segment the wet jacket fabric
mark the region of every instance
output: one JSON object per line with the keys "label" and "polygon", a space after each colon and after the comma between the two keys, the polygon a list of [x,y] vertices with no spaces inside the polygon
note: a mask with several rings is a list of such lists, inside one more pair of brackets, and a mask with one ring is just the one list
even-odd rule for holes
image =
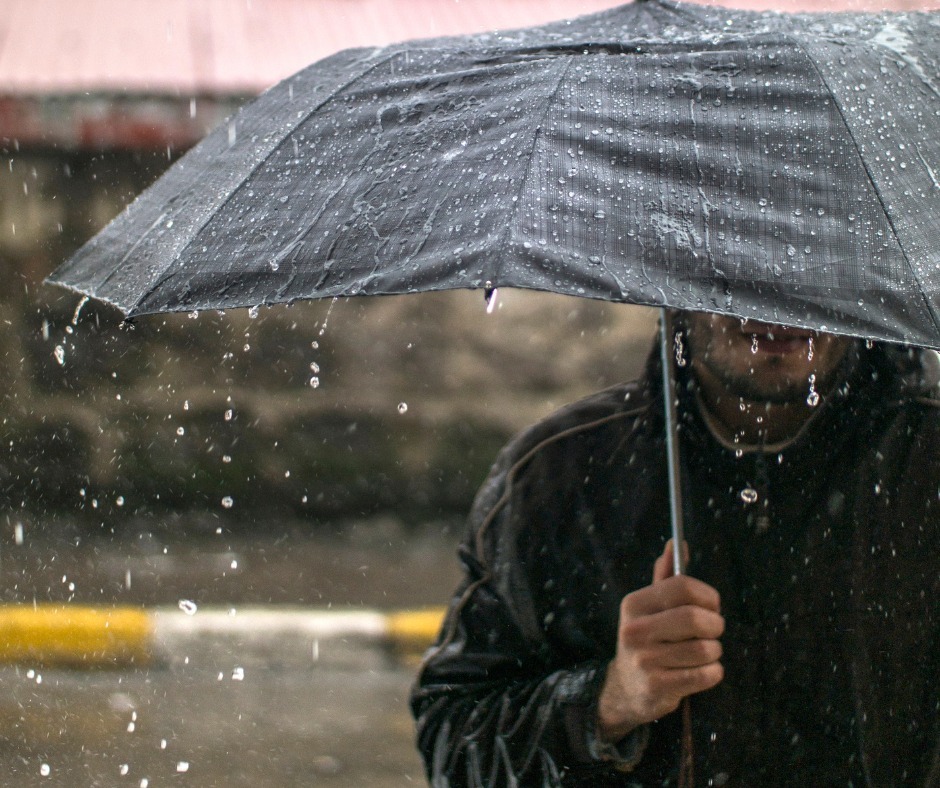
{"label": "wet jacket fabric", "polygon": [[[756,447],[721,444],[702,419],[691,383],[682,377],[680,443],[684,477],[686,535],[691,547],[690,573],[717,588],[722,599],[725,680],[717,687],[691,698],[696,785],[940,786],[940,413],[937,354],[878,348],[856,350],[851,372],[819,406],[807,426],[787,445]],[[645,378],[577,402],[520,435],[504,449],[478,495],[460,554],[466,578],[454,596],[437,644],[427,656],[411,696],[419,742],[432,786],[658,786],[676,783],[682,726],[677,712],[636,730],[615,747],[603,747],[594,738],[596,702],[606,665],[614,654],[620,600],[647,583],[670,530],[659,372],[652,356]]]}

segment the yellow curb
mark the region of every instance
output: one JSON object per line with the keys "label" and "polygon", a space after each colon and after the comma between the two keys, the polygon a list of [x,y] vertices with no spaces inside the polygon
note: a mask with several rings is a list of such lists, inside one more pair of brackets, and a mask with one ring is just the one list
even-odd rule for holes
{"label": "yellow curb", "polygon": [[150,615],[142,609],[127,607],[101,608],[77,606],[40,605],[36,606],[0,606],[0,663],[56,664],[94,666],[121,666],[129,664],[144,664],[150,661],[153,626]]}
{"label": "yellow curb", "polygon": [[425,651],[433,642],[441,628],[446,611],[445,607],[425,608],[427,609],[401,611],[389,614],[387,618],[388,637],[395,650],[401,653],[412,655],[419,654]]}

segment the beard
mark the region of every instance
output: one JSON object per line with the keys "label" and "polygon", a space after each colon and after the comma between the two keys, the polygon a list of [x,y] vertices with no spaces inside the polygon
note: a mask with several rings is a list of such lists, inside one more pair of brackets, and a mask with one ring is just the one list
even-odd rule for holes
{"label": "beard", "polygon": [[706,352],[698,359],[693,354],[693,368],[697,363],[703,367],[726,388],[728,393],[747,401],[767,403],[773,405],[790,405],[805,404],[810,393],[814,391],[822,395],[828,392],[838,381],[843,380],[858,358],[857,350],[851,349],[838,364],[824,372],[817,371],[812,384],[808,375],[796,375],[786,369],[785,359],[772,357],[764,360],[760,368],[742,371],[714,362]]}

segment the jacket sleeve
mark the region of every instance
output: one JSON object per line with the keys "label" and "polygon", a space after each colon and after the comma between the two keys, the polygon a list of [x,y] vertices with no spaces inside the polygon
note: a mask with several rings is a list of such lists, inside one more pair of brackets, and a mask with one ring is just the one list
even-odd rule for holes
{"label": "jacket sleeve", "polygon": [[468,786],[605,784],[605,778],[631,769],[641,759],[648,729],[641,728],[614,748],[595,741],[597,697],[607,663],[599,659],[567,664],[554,653],[532,622],[530,592],[516,567],[499,554],[500,531],[509,515],[504,495],[513,460],[504,453],[479,495],[470,516],[469,538],[460,550],[466,576],[455,594],[437,642],[426,657],[411,697],[412,709],[417,722],[418,742],[431,783],[435,788]]}

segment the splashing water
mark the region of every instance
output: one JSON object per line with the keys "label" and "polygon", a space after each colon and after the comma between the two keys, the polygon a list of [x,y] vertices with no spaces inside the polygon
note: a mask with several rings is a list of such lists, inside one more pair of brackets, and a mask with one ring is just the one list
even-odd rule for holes
{"label": "splashing water", "polygon": [[809,391],[806,400],[807,403],[810,407],[814,407],[818,405],[820,398],[818,393],[815,388],[816,377],[814,373],[809,376]]}

